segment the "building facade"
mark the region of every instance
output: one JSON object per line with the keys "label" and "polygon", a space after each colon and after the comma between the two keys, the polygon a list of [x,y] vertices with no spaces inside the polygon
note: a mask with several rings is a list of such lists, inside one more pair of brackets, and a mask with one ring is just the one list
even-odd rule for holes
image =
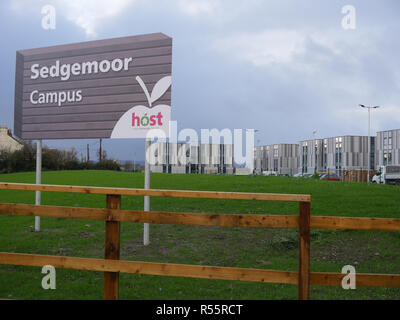
{"label": "building facade", "polygon": [[[297,144],[278,144],[254,147],[254,169],[259,173],[265,171],[282,175],[293,175],[297,173],[310,174],[326,172],[342,176],[344,171],[359,170],[368,170],[368,157],[370,161],[370,170],[374,170],[377,166],[389,164],[400,164],[400,129],[378,132],[376,137],[370,137],[370,152],[368,152],[368,136],[339,136],[320,139],[304,140]],[[151,144],[154,149],[151,167],[152,172],[179,173],[212,173],[233,174],[234,170],[233,145],[223,144],[202,144],[172,143],[159,142]]]}
{"label": "building facade", "polygon": [[400,129],[396,129],[394,130],[390,130],[377,132],[376,143],[376,163],[377,167],[386,165],[391,164],[400,164]]}
{"label": "building facade", "polygon": [[13,137],[12,136],[11,131],[5,126],[0,126],[0,151],[4,151],[13,152],[17,150],[19,150],[23,148],[23,144],[17,140]]}
{"label": "building facade", "polygon": [[299,155],[299,149],[297,144],[274,144],[276,145],[258,146],[254,148],[254,166],[255,170],[260,172],[267,171],[273,173],[285,175],[292,175],[298,173]]}
{"label": "building facade", "polygon": [[307,173],[312,174],[318,172],[322,172],[335,173],[341,177],[343,170],[368,170],[368,155],[370,158],[370,168],[372,171],[375,167],[375,137],[371,137],[371,146],[369,155],[368,153],[368,136],[339,136],[321,139],[306,140],[299,143],[299,173]]}
{"label": "building facade", "polygon": [[151,169],[152,172],[175,173],[190,173],[213,174],[219,173],[224,174],[233,174],[233,145],[223,144],[202,144],[198,145],[194,144],[182,143],[156,142],[151,145],[150,159]]}

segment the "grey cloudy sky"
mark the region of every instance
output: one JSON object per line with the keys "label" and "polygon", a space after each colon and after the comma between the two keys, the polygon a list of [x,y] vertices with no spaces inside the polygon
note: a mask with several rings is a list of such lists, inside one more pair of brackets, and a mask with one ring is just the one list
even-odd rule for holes
{"label": "grey cloudy sky", "polygon": [[[400,128],[400,82],[399,53],[400,2],[395,0],[374,1],[268,0],[198,0],[173,0],[169,1],[143,0],[89,0],[47,1],[9,0],[0,3],[0,18],[2,31],[0,90],[0,124],[13,128],[15,50],[162,31],[173,38],[173,55],[172,120],[178,120],[178,128],[232,128],[254,128],[259,130],[255,138],[262,144],[293,143],[313,137],[312,130],[317,130],[316,137],[367,134],[367,112],[358,107],[359,103],[382,106],[372,117],[372,131]],[[143,141],[117,141],[105,140],[104,144],[110,156],[130,160],[135,152],[143,159]],[[41,26],[41,7],[46,4],[54,5],[57,11],[57,30],[44,30]],[[342,7],[350,4],[356,8],[356,28],[349,30],[342,29]],[[64,148],[75,147],[80,151],[97,141],[70,140],[66,141],[44,141],[47,146]]]}

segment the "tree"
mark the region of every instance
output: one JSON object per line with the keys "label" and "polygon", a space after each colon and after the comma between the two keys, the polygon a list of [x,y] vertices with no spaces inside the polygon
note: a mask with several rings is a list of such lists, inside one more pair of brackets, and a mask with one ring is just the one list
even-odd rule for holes
{"label": "tree", "polygon": [[133,162],[131,161],[126,161],[124,165],[124,170],[127,171],[133,171]]}
{"label": "tree", "polygon": [[107,154],[106,150],[103,149],[101,153],[102,156],[100,158],[100,150],[97,151],[97,156],[99,160],[99,161],[103,161],[107,160]]}

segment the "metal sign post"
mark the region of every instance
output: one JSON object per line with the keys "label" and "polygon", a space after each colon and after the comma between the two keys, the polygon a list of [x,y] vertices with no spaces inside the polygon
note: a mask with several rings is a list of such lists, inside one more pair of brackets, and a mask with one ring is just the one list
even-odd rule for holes
{"label": "metal sign post", "polygon": [[[41,180],[42,162],[42,140],[38,140],[37,142],[36,167],[36,184],[41,184]],[[35,198],[35,204],[40,206],[41,202],[41,191],[36,191]],[[40,231],[40,217],[36,216],[35,219],[35,231],[38,232]]]}
{"label": "metal sign post", "polygon": [[[150,139],[146,138],[145,143],[145,174],[144,189],[150,189],[150,165],[148,159],[148,152],[150,152],[150,146],[151,142]],[[149,223],[144,223],[144,233],[143,244],[145,245],[149,245],[150,241],[149,236]],[[144,211],[148,212],[149,210],[150,212],[150,197],[148,196],[144,196]]]}

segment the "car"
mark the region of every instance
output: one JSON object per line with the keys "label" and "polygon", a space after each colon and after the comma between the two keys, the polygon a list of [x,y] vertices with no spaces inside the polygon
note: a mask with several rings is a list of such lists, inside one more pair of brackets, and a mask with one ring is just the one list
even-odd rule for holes
{"label": "car", "polygon": [[340,181],[340,177],[335,174],[323,174],[322,176],[321,174],[320,180],[339,181]]}
{"label": "car", "polygon": [[278,174],[277,172],[273,171],[262,171],[262,174],[266,176],[277,176]]}
{"label": "car", "polygon": [[306,173],[302,175],[304,176],[302,177],[307,178],[312,178],[313,174],[310,173]]}

